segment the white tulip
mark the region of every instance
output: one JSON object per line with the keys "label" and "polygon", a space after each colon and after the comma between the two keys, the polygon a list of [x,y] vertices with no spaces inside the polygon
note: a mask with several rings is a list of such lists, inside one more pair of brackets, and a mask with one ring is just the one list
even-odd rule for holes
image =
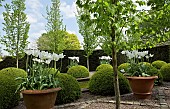
{"label": "white tulip", "polygon": [[40,50],[33,50],[33,51],[32,55],[36,57],[38,57],[40,53]]}
{"label": "white tulip", "polygon": [[29,49],[26,49],[25,52],[28,56],[29,55],[33,54],[33,50]]}
{"label": "white tulip", "polygon": [[121,54],[126,54],[126,52],[124,51],[122,51]]}
{"label": "white tulip", "polygon": [[53,51],[52,58],[54,61],[58,61],[59,59],[59,55],[54,53]]}
{"label": "white tulip", "polygon": [[145,56],[147,60],[148,58],[149,60],[149,56]]}
{"label": "white tulip", "polygon": [[73,56],[75,57],[67,57],[72,60],[77,60],[75,61],[79,62],[79,57],[77,57]]}
{"label": "white tulip", "polygon": [[64,56],[62,52],[60,55],[59,53],[59,58],[64,58],[65,54]]}
{"label": "white tulip", "polygon": [[33,58],[35,59],[31,59],[35,62],[41,63],[45,61],[42,60],[37,58]]}
{"label": "white tulip", "polygon": [[153,57],[154,55],[155,54],[151,55],[153,54],[149,54],[149,57]]}
{"label": "white tulip", "polygon": [[46,64],[50,64],[51,60],[52,59],[49,59],[45,61]]}
{"label": "white tulip", "polygon": [[125,70],[123,69],[121,69],[120,72],[125,73]]}

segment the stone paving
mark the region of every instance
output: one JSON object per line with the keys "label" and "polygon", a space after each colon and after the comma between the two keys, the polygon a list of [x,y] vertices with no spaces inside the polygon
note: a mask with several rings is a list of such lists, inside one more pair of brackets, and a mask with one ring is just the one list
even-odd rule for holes
{"label": "stone paving", "polygon": [[[165,90],[170,90],[170,86],[165,86],[167,87],[162,86],[156,89],[157,91],[158,89],[158,96],[159,102],[154,104],[154,106],[152,103],[148,102],[142,103],[144,102],[136,101],[121,101],[121,104],[126,105],[131,105],[146,106],[151,106],[155,108],[153,109],[170,109],[170,104],[168,104],[167,100],[168,102],[169,98],[167,99],[165,92],[164,94]],[[54,109],[87,109],[85,108],[93,103],[109,103],[107,104],[111,103],[115,104],[114,97],[107,97],[105,98],[100,98],[95,100],[91,100],[83,102],[79,102],[66,104],[57,106],[56,105]]]}

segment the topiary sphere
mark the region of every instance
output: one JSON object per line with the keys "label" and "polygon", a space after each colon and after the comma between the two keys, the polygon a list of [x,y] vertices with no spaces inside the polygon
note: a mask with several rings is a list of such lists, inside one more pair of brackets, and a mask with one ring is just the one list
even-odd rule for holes
{"label": "topiary sphere", "polygon": [[[106,69],[104,70],[100,70],[94,73],[94,74],[91,78],[89,82],[89,88],[90,92],[94,93],[92,94],[105,95],[113,95],[115,94],[114,89],[114,81],[113,83],[114,77],[113,70],[111,69]],[[122,94],[129,93],[130,91],[130,87],[128,81],[123,75],[124,74],[118,73],[119,80],[119,84],[120,94]]]}
{"label": "topiary sphere", "polygon": [[159,69],[163,66],[167,64],[166,62],[159,60],[152,62],[152,66],[153,66],[158,69]]}
{"label": "topiary sphere", "polygon": [[99,65],[96,69],[96,71],[97,71],[105,69],[113,69],[113,67],[109,64],[103,64]]}
{"label": "topiary sphere", "polygon": [[10,68],[5,68],[1,70],[0,71],[0,109],[10,109],[15,106],[18,105],[19,99],[20,101],[20,97],[19,93],[15,93],[16,90],[18,86],[21,82],[21,80],[14,80],[18,77],[26,77],[27,75],[27,73],[22,69],[15,68],[9,67]]}
{"label": "topiary sphere", "polygon": [[57,95],[56,104],[60,104],[69,103],[74,101],[80,97],[81,93],[81,89],[77,80],[73,77],[67,74],[60,73],[56,75],[58,76],[57,77],[59,81],[59,84],[62,89],[62,90],[59,91]]}
{"label": "topiary sphere", "polygon": [[[122,73],[127,73],[127,70],[130,64],[131,63],[123,63],[118,66],[118,71],[119,71]],[[122,70],[123,70],[123,68],[125,72],[120,71]]]}
{"label": "topiary sphere", "polygon": [[156,86],[157,85],[161,85],[163,82],[163,77],[159,70],[156,68],[150,65],[149,67],[149,71],[148,72],[147,71],[148,75],[153,76],[158,76],[158,77],[155,81]]}
{"label": "topiary sphere", "polygon": [[165,64],[167,65],[162,66],[160,70],[161,73],[163,77],[163,81],[170,81],[170,64]]}
{"label": "topiary sphere", "polygon": [[68,74],[76,78],[80,78],[89,77],[89,72],[87,68],[83,66],[79,65],[75,66],[74,66],[68,69],[67,74]]}

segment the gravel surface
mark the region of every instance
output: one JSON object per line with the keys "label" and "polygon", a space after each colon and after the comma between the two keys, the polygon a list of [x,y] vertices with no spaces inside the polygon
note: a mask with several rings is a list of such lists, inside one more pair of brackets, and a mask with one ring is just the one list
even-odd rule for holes
{"label": "gravel surface", "polygon": [[[169,104],[170,106],[170,82],[165,82],[164,85],[160,86],[158,86],[154,87],[152,97],[151,95],[151,99],[141,100],[134,97],[133,94],[129,93],[131,94],[126,94],[121,96],[121,101],[132,102],[138,102],[148,104],[150,105],[141,106],[139,105],[129,105],[121,104],[121,109],[159,109],[159,107],[154,107],[155,104],[159,104],[158,90],[161,88],[164,88],[165,97],[167,104]],[[83,92],[81,98],[75,101],[74,103],[76,103],[94,100],[100,99],[107,100],[114,100],[114,97],[109,96],[105,96],[93,95],[91,93],[87,92],[84,93]],[[93,102],[95,103],[86,104],[85,108],[83,109],[113,109],[115,108],[115,104],[111,103],[105,103]],[[78,105],[73,106],[69,106],[62,108],[55,108],[58,109],[81,109],[79,108],[85,104],[80,104]],[[21,101],[18,106],[12,109],[26,109],[24,105],[23,101]]]}
{"label": "gravel surface", "polygon": [[[115,104],[111,103],[93,103],[91,104],[84,109],[115,109]],[[121,109],[160,109],[157,107],[150,106],[146,106],[132,105],[122,105],[121,103],[120,108]]]}

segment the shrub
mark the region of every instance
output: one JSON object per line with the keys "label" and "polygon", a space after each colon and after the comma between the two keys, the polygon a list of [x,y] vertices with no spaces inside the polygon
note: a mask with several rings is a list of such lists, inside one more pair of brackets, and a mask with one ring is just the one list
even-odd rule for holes
{"label": "shrub", "polygon": [[96,71],[97,71],[105,69],[113,69],[113,67],[109,64],[103,64],[99,65],[96,69]]}
{"label": "shrub", "polygon": [[167,65],[162,66],[160,70],[161,73],[163,77],[163,81],[170,81],[170,64],[165,64]]}
{"label": "shrub", "polygon": [[60,73],[58,74],[57,75],[59,82],[60,86],[62,89],[62,90],[58,92],[56,103],[57,104],[62,104],[71,102],[79,98],[81,94],[81,89],[77,80],[73,77],[67,74]]}
{"label": "shrub", "polygon": [[130,63],[124,63],[118,66],[118,72],[119,70],[122,74],[123,72],[120,71],[122,70],[124,69],[125,72],[124,73],[127,73],[128,65],[129,67]]}
{"label": "shrub", "polygon": [[27,74],[24,70],[10,67],[8,68],[2,69],[0,72],[0,109],[10,109],[18,104],[19,99],[20,99],[19,93],[15,93],[16,90],[21,81],[17,80],[14,80],[18,77],[26,77],[27,75]]}
{"label": "shrub", "polygon": [[[113,70],[111,69],[106,69],[104,70],[100,70],[94,73],[94,74],[91,78],[89,82],[89,88],[90,92],[94,93],[92,94],[105,95],[112,95],[116,94],[114,92],[114,82],[113,84],[114,77]],[[120,93],[122,94],[129,93],[130,91],[130,87],[128,81],[123,75],[124,74],[118,73],[119,79],[119,83]]]}
{"label": "shrub", "polygon": [[159,60],[152,62],[152,66],[153,66],[158,69],[159,69],[163,66],[167,64],[166,62]]}
{"label": "shrub", "polygon": [[148,72],[149,75],[152,76],[158,76],[158,77],[155,81],[155,85],[161,85],[163,82],[163,77],[159,70],[156,68],[152,66],[150,66],[150,70]]}
{"label": "shrub", "polygon": [[88,77],[89,76],[89,72],[87,68],[83,66],[79,65],[75,66],[74,66],[68,69],[67,74],[68,74],[76,78],[81,78]]}

